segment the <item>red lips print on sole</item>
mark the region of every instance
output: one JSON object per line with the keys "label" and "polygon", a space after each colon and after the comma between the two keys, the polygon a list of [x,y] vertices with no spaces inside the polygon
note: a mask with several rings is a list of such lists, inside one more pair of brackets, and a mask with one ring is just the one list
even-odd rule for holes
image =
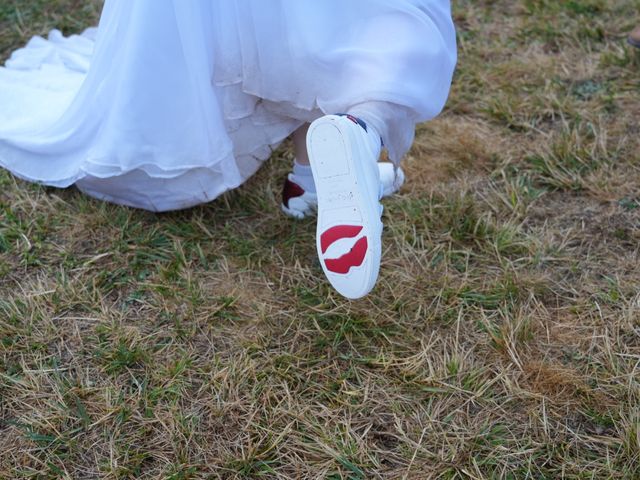
{"label": "red lips print on sole", "polygon": [[380,180],[377,162],[380,152],[380,137],[360,119],[344,116],[328,115],[312,122],[307,138],[307,145],[318,198],[318,219],[316,239],[318,255],[324,272],[331,285],[343,296],[353,299],[366,295],[374,286],[378,275],[380,261],[382,224],[380,220]]}
{"label": "red lips print on sole", "polygon": [[[340,274],[346,274],[350,271],[352,267],[358,267],[362,265],[367,251],[368,243],[366,236],[360,238],[355,242],[350,250],[337,258],[324,258],[324,264],[329,271]],[[323,233],[320,240],[322,253],[325,254],[328,248],[336,242],[342,239],[353,238],[358,236],[364,228],[361,226],[352,226],[342,225],[331,228]]]}

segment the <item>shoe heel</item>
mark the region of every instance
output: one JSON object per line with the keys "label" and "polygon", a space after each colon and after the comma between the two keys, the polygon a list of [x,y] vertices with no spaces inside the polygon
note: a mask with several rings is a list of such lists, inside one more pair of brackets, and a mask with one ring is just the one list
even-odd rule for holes
{"label": "shoe heel", "polygon": [[350,174],[348,152],[347,140],[339,128],[331,122],[327,121],[314,126],[313,130],[310,132],[309,151],[309,156],[315,160],[313,165],[315,173],[322,179],[326,179],[344,176]]}

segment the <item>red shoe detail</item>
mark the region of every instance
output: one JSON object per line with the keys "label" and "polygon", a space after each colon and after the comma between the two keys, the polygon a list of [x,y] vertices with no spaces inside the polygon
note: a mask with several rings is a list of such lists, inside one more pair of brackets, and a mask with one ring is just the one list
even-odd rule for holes
{"label": "red shoe detail", "polygon": [[283,199],[283,204],[289,209],[289,201],[290,199],[304,195],[305,190],[297,184],[293,182],[287,178],[285,181],[282,195]]}
{"label": "red shoe detail", "polygon": [[325,265],[328,270],[334,273],[343,274],[347,274],[352,267],[357,267],[362,265],[366,255],[368,244],[366,235],[356,242],[351,251],[337,259],[325,259]]}
{"label": "red shoe detail", "polygon": [[355,117],[351,115],[347,114],[346,117],[354,123],[358,125],[359,125],[358,119]]}
{"label": "red shoe detail", "polygon": [[366,131],[368,131],[368,129],[366,123],[362,120],[352,115],[348,114],[336,114],[339,116],[343,116],[361,127]]}
{"label": "red shoe detail", "polygon": [[331,228],[322,233],[320,240],[322,253],[325,253],[329,246],[334,243],[334,242],[343,238],[351,238],[355,237],[362,231],[363,227],[359,226],[340,225]]}

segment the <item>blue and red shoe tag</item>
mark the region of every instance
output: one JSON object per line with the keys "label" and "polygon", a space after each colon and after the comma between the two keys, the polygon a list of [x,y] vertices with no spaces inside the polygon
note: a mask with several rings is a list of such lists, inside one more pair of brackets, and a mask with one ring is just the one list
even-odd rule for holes
{"label": "blue and red shoe tag", "polygon": [[339,113],[338,116],[344,116],[354,123],[357,124],[365,130],[365,132],[368,131],[366,123],[362,120],[352,115],[343,113]]}

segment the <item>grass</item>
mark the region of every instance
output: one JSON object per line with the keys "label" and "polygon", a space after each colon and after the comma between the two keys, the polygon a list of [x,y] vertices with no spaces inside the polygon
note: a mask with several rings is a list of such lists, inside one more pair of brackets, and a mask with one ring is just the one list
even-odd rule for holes
{"label": "grass", "polygon": [[[638,1],[458,0],[453,3],[461,56],[447,110],[436,120],[418,128],[416,144],[405,161],[408,184],[386,204],[383,265],[378,286],[366,300],[343,301],[325,284],[314,253],[314,221],[294,222],[280,215],[277,196],[293,155],[286,143],[248,184],[207,205],[181,212],[158,215],[97,202],[72,189],[57,190],[26,184],[0,172],[0,478],[99,478],[552,479],[640,479],[640,188],[638,71],[640,52],[626,45],[625,36],[637,20]],[[97,22],[100,2],[9,0],[0,5],[0,57],[56,26],[71,34]]]}

